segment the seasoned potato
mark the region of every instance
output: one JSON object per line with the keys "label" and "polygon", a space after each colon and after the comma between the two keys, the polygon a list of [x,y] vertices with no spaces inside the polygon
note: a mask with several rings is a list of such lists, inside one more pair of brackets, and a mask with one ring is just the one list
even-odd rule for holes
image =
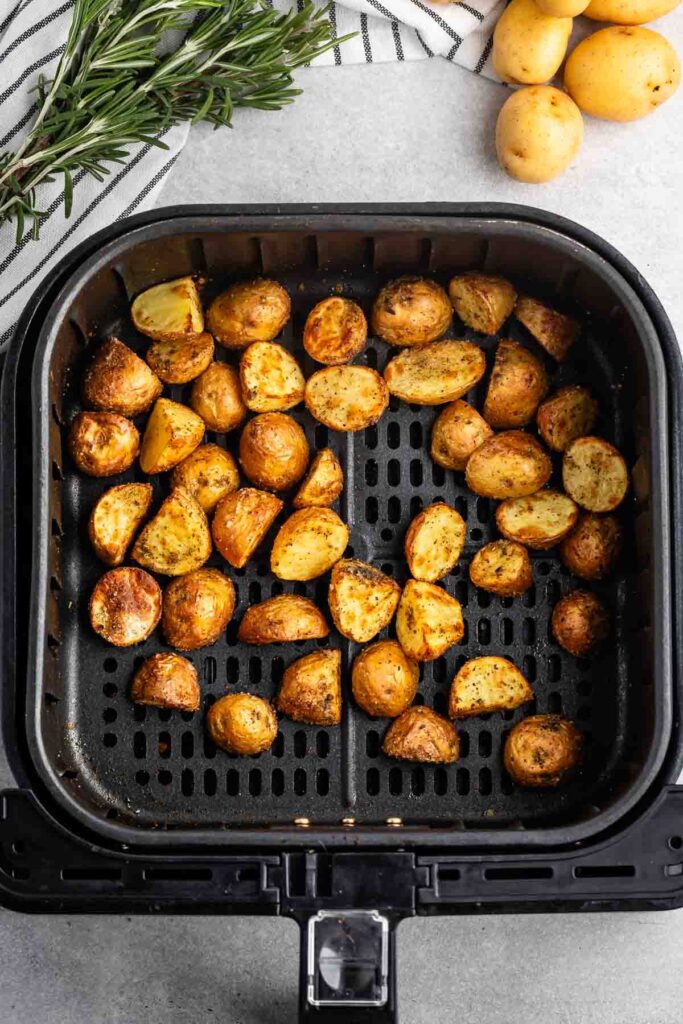
{"label": "seasoned potato", "polygon": [[437,502],[422,510],[412,521],[405,536],[404,549],[409,570],[415,579],[432,583],[448,574],[460,557],[466,536],[466,525],[459,512],[442,502]]}
{"label": "seasoned potato", "polygon": [[214,352],[214,342],[210,334],[205,332],[192,337],[154,342],[148,349],[145,356],[147,362],[158,378],[166,384],[184,384],[196,378],[207,369],[213,358]]}
{"label": "seasoned potato", "polygon": [[580,327],[577,321],[552,309],[538,300],[530,297],[520,297],[517,301],[514,312],[516,317],[550,356],[558,362],[563,362],[580,334]]}
{"label": "seasoned potato", "polygon": [[485,545],[476,553],[471,562],[469,572],[470,578],[476,587],[504,597],[512,597],[520,595],[529,589],[533,583],[533,576],[531,562],[527,549],[522,545],[513,541],[497,540]]}
{"label": "seasoned potato", "polygon": [[449,718],[463,718],[496,711],[511,710],[533,699],[534,694],[527,680],[511,661],[506,658],[497,656],[486,656],[468,660],[456,674],[451,685],[449,700]]}
{"label": "seasoned potato", "polygon": [[350,365],[328,367],[314,373],[307,381],[305,391],[305,404],[310,413],[320,422],[334,430],[341,431],[358,431],[376,423],[388,405],[388,394],[386,384],[380,375],[370,367]]}
{"label": "seasoned potato", "polygon": [[459,759],[459,742],[457,733],[451,723],[428,707],[418,705],[408,708],[391,724],[385,736],[382,749],[387,756],[410,761],[430,763],[453,763]]}
{"label": "seasoned potato", "polygon": [[476,448],[493,435],[493,430],[475,409],[463,400],[459,399],[445,407],[439,414],[433,426],[430,451],[432,459],[439,465],[447,469],[464,470],[470,456]]}
{"label": "seasoned potato", "polygon": [[422,345],[440,338],[445,333],[452,319],[452,309],[447,295],[443,288],[434,281],[421,277],[404,276],[388,283],[380,292],[373,305],[371,320],[373,332],[389,344],[404,346]]}
{"label": "seasoned potato", "polygon": [[216,444],[210,443],[198,447],[172,470],[170,480],[172,488],[181,487],[188,491],[206,513],[211,512],[222,498],[236,490],[239,485],[239,475],[237,466],[231,454]]}
{"label": "seasoned potato", "polygon": [[92,627],[106,642],[118,647],[126,647],[142,642],[148,638],[160,620],[162,607],[162,597],[159,585],[149,574],[141,569],[126,567],[111,570],[103,575],[95,585],[89,603],[89,614]]}
{"label": "seasoned potato", "polygon": [[218,342],[227,348],[242,349],[257,341],[271,341],[278,335],[290,317],[291,305],[287,291],[278,283],[272,280],[259,279],[235,284],[215,298],[209,307],[207,314],[207,326]]}
{"label": "seasoned potato", "polygon": [[328,365],[337,365],[349,362],[364,348],[367,338],[367,322],[362,309],[350,299],[337,296],[333,296],[318,303],[309,314],[304,327],[303,340],[304,347],[310,356],[318,362]]}
{"label": "seasoned potato", "polygon": [[383,373],[389,392],[409,403],[427,405],[435,405],[454,401],[470,390],[484,374],[486,365],[485,356],[479,347],[467,341],[446,340],[403,351],[388,363]]}
{"label": "seasoned potato", "polygon": [[121,341],[111,337],[99,347],[84,376],[82,393],[85,405],[94,409],[118,414],[128,417],[134,417],[147,410],[162,392],[162,383],[146,363]]}
{"label": "seasoned potato", "polygon": [[400,597],[401,589],[398,583],[368,563],[355,559],[343,559],[338,561],[332,570],[328,595],[329,608],[336,627],[342,635],[359,643],[367,642],[391,621]]}
{"label": "seasoned potato", "polygon": [[397,640],[408,657],[416,661],[433,661],[455,644],[459,643],[464,635],[464,624],[460,602],[435,584],[410,579],[405,585],[398,607],[396,621]]}
{"label": "seasoned potato", "polygon": [[514,341],[502,340],[498,346],[485,400],[483,414],[487,422],[495,429],[511,429],[527,425],[533,419],[539,404],[548,392],[549,385],[545,368],[535,355]]}
{"label": "seasoned potato", "polygon": [[572,99],[560,90],[548,85],[530,85],[512,92],[501,108],[496,123],[495,142],[498,161],[503,170],[511,177],[522,182],[536,184],[552,180],[564,172],[577,158],[583,141],[584,129],[581,112]]}
{"label": "seasoned potato", "polygon": [[271,552],[271,571],[280,579],[305,581],[318,577],[330,569],[341,558],[348,543],[349,532],[347,526],[333,510],[328,508],[304,508],[294,512],[281,527],[275,539]]}
{"label": "seasoned potato", "polygon": [[609,616],[600,600],[592,593],[582,590],[574,590],[560,599],[553,610],[551,621],[552,634],[559,645],[571,654],[577,657],[585,656],[595,651],[610,633]]}
{"label": "seasoned potato", "polygon": [[285,670],[276,703],[277,709],[294,721],[321,726],[330,726],[339,725],[341,721],[342,698],[341,689],[341,653],[337,650],[329,649],[314,652],[297,659]]}
{"label": "seasoned potato", "polygon": [[257,486],[272,490],[284,490],[290,488],[300,480],[306,471],[309,457],[309,448],[303,429],[292,417],[282,413],[273,412],[258,415],[246,424],[241,434],[239,448],[239,460],[245,475]]}
{"label": "seasoned potato", "polygon": [[191,712],[198,711],[200,704],[200,689],[196,669],[188,659],[173,653],[157,653],[148,658],[136,672],[133,678],[130,694],[131,700],[136,703],[160,708]]}
{"label": "seasoned potato", "polygon": [[547,82],[555,76],[565,57],[573,23],[571,17],[559,18],[547,15],[531,0],[511,0],[498,20],[493,33],[492,63],[495,71],[503,81],[515,84],[541,84]]}
{"label": "seasoned potato", "polygon": [[241,425],[247,416],[247,408],[243,401],[238,370],[227,364],[213,361],[194,382],[191,390],[190,403],[193,409],[203,420],[209,430],[216,432],[228,432]]}
{"label": "seasoned potato", "polygon": [[453,308],[462,322],[478,332],[488,335],[496,334],[512,312],[517,297],[514,287],[502,277],[474,272],[470,272],[452,277],[449,283],[448,291]]}
{"label": "seasoned potato", "polygon": [[306,597],[290,594],[282,594],[251,606],[246,611],[239,626],[238,640],[253,644],[280,643],[323,638],[329,636],[329,628],[321,611]]}
{"label": "seasoned potato", "polygon": [[231,580],[216,568],[200,568],[172,580],[164,590],[161,626],[167,644],[182,650],[191,650],[214,644],[231,619],[235,605],[235,589]]}
{"label": "seasoned potato", "polygon": [[149,475],[169,470],[176,466],[195,450],[202,441],[205,430],[204,421],[188,407],[165,398],[161,398],[157,400],[147,423],[140,452],[140,469]]}
{"label": "seasoned potato", "polygon": [[504,765],[507,772],[518,785],[529,787],[555,787],[567,772],[579,763],[582,741],[581,734],[571,722],[559,715],[551,714],[529,716],[515,725],[506,739],[504,750]]}
{"label": "seasoned potato", "polygon": [[207,730],[212,741],[219,747],[230,753],[246,756],[252,756],[267,750],[273,743],[277,735],[277,720],[275,712],[271,704],[262,698],[248,693],[232,693],[219,698],[208,710],[206,718]]}
{"label": "seasoned potato", "polygon": [[280,499],[269,493],[252,488],[242,488],[222,499],[217,506],[211,527],[213,539],[219,553],[235,568],[243,568],[265,537],[268,531],[284,504]]}
{"label": "seasoned potato", "polygon": [[156,514],[138,535],[131,553],[133,560],[151,571],[170,576],[181,576],[201,567],[209,557],[212,550],[211,537],[206,516],[201,507],[189,493],[179,486],[165,499]]}
{"label": "seasoned potato", "polygon": [[589,436],[577,439],[565,450],[562,466],[563,485],[566,491],[581,507],[593,512],[607,512],[616,508],[622,501],[628,488],[628,471],[625,462],[619,451],[603,439]]}
{"label": "seasoned potato", "polygon": [[419,666],[407,657],[398,642],[393,640],[380,640],[365,648],[355,658],[352,671],[352,691],[357,704],[369,715],[380,717],[396,717],[411,705],[416,696],[419,680]]}
{"label": "seasoned potato", "polygon": [[574,575],[587,580],[600,580],[609,573],[618,559],[622,546],[622,532],[618,520],[612,515],[599,516],[591,513],[582,513],[575,530],[563,540],[560,547],[560,556],[563,563]]}
{"label": "seasoned potato", "polygon": [[471,490],[482,496],[500,499],[523,496],[534,493],[546,484],[552,472],[552,463],[539,442],[522,431],[510,431],[494,436],[477,448],[468,461],[466,468],[466,483]]}
{"label": "seasoned potato", "polygon": [[597,403],[587,388],[577,385],[560,388],[539,406],[536,419],[540,435],[549,448],[554,451],[563,452],[575,439],[590,434],[595,422],[598,408]]}
{"label": "seasoned potato", "polygon": [[639,25],[653,21],[673,10],[680,4],[681,0],[592,0],[583,12],[587,17],[597,21],[626,25]]}
{"label": "seasoned potato", "polygon": [[343,488],[344,480],[342,468],[336,456],[332,450],[328,448],[321,451],[315,456],[303,481],[292,502],[294,508],[313,507],[329,507],[337,500]]}
{"label": "seasoned potato", "polygon": [[204,318],[199,294],[194,280],[190,277],[183,277],[154,286],[140,293],[133,302],[131,308],[131,315],[134,325],[138,331],[156,340],[172,340],[181,339],[200,334],[204,331]]}
{"label": "seasoned potato", "polygon": [[507,499],[500,504],[496,511],[496,524],[501,534],[510,540],[516,541],[536,550],[542,550],[554,546],[574,528],[578,519],[579,511],[573,500],[563,493],[550,489],[539,491],[529,496]]}
{"label": "seasoned potato", "polygon": [[78,469],[85,474],[96,477],[106,477],[119,474],[130,468],[138,453],[140,443],[139,432],[131,421],[116,413],[96,412],[81,412],[76,415],[71,423],[67,442],[69,452]]}
{"label": "seasoned potato", "polygon": [[112,487],[102,494],[93,508],[88,522],[88,534],[96,554],[102,561],[112,566],[120,565],[123,561],[127,550],[138,528],[148,512],[153,497],[153,489],[150,484],[140,483],[129,483]]}
{"label": "seasoned potato", "polygon": [[282,346],[275,342],[253,342],[244,352],[240,361],[240,381],[243,400],[250,411],[261,412],[288,410],[300,403],[304,397],[305,381],[302,371],[293,355]]}

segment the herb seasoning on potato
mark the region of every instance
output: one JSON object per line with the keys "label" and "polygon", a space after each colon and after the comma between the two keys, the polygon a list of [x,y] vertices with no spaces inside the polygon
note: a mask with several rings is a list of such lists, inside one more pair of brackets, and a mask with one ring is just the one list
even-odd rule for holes
{"label": "herb seasoning on potato", "polygon": [[492,437],[476,449],[467,462],[466,471],[466,484],[475,493],[485,497],[500,499],[525,496],[541,489],[549,480],[552,470],[551,460],[538,441],[522,431],[515,430],[501,433]]}
{"label": "herb seasoning on potato", "polygon": [[551,630],[556,642],[569,653],[577,657],[584,657],[596,651],[609,634],[609,616],[601,601],[592,593],[582,590],[574,590],[560,599],[553,610],[551,621]]}
{"label": "herb seasoning on potato", "polygon": [[435,584],[410,579],[405,585],[398,607],[396,621],[397,638],[406,655],[414,661],[432,661],[439,657],[452,646],[462,641],[465,629],[460,602]]}
{"label": "herb seasoning on potato", "polygon": [[231,580],[216,568],[199,568],[172,580],[164,590],[161,628],[167,644],[181,650],[191,650],[214,644],[231,619],[235,605],[235,589]]}
{"label": "herb seasoning on potato", "polygon": [[219,553],[235,568],[243,568],[262,542],[275,519],[284,506],[282,500],[270,493],[253,488],[242,488],[219,500],[211,526],[212,537]]}
{"label": "herb seasoning on potato", "polygon": [[237,283],[216,297],[207,310],[207,327],[219,343],[229,349],[242,349],[257,341],[271,341],[276,338],[289,319],[291,311],[291,302],[286,290],[277,282],[265,279],[258,279],[253,281]]}
{"label": "herb seasoning on potato", "polygon": [[306,597],[293,594],[281,594],[249,607],[245,612],[238,630],[238,639],[246,643],[255,644],[281,643],[323,638],[329,635],[329,628],[321,611]]}
{"label": "herb seasoning on potato", "polygon": [[203,420],[208,430],[221,433],[228,432],[235,429],[245,421],[248,411],[242,396],[239,374],[235,367],[221,362],[213,362],[194,380],[190,397],[190,406]]}
{"label": "herb seasoning on potato", "polygon": [[531,562],[527,549],[521,544],[507,540],[497,540],[487,544],[476,552],[470,564],[469,572],[472,583],[477,587],[503,597],[514,597],[525,593],[533,584],[533,576]]}
{"label": "herb seasoning on potato", "polygon": [[514,341],[502,340],[497,347],[494,364],[484,404],[483,417],[494,429],[511,429],[525,426],[532,421],[540,403],[547,393],[549,388],[546,371],[542,363],[533,353]]}
{"label": "herb seasoning on potato", "polygon": [[504,753],[504,767],[514,782],[521,786],[534,787],[553,787],[559,784],[563,777],[579,763],[582,743],[581,734],[571,722],[559,715],[545,714],[527,717],[513,727],[505,742]]}
{"label": "herb seasoning on potato", "polygon": [[145,568],[157,573],[172,576],[180,576],[199,568],[206,562],[212,551],[211,536],[206,515],[200,506],[191,495],[181,487],[176,487],[164,501],[155,515],[145,526],[138,536],[131,552],[132,558]]}
{"label": "herb seasoning on potato", "polygon": [[432,431],[430,453],[434,462],[446,469],[462,470],[466,468],[467,461],[476,448],[493,435],[493,430],[478,412],[465,401],[459,399],[444,408],[436,418]]}
{"label": "herb seasoning on potato", "polygon": [[378,295],[372,308],[371,321],[373,332],[389,344],[400,346],[419,346],[440,338],[446,331],[452,319],[452,310],[447,294],[440,285],[430,279],[408,276],[404,276],[388,283]]}
{"label": "herb seasoning on potato", "polygon": [[67,442],[70,455],[79,470],[87,475],[97,477],[107,477],[123,473],[131,467],[138,453],[140,445],[139,432],[132,422],[119,414],[103,412],[81,412],[76,415],[71,423]]}
{"label": "herb seasoning on potato", "polygon": [[379,717],[396,717],[412,704],[417,692],[420,674],[418,664],[410,659],[396,640],[379,640],[364,648],[355,658],[352,670],[352,692],[357,704],[369,715]]}
{"label": "herb seasoning on potato", "polygon": [[195,281],[188,276],[159,284],[149,288],[138,295],[133,302],[131,308],[131,318],[137,330],[155,340],[166,341],[182,340],[201,334],[204,329],[204,318],[200,298]]}
{"label": "herb seasoning on potato", "polygon": [[372,565],[356,559],[342,559],[333,566],[330,581],[328,600],[331,614],[336,627],[342,635],[359,643],[368,642],[392,620],[401,594],[401,589],[398,583]]}
{"label": "herb seasoning on potato", "polygon": [[85,373],[82,392],[85,405],[100,411],[115,413],[128,417],[134,417],[146,411],[159,396],[162,390],[161,380],[146,363],[127,346],[116,338],[110,338],[100,346]]}
{"label": "herb seasoning on potato", "polygon": [[136,672],[133,678],[130,693],[131,700],[136,703],[159,708],[191,712],[198,711],[200,704],[200,690],[196,669],[189,660],[174,653],[157,653],[148,658]]}
{"label": "herb seasoning on potato", "polygon": [[277,708],[285,715],[295,721],[313,725],[326,726],[340,725],[341,719],[342,700],[341,687],[341,651],[331,649],[316,651],[297,659],[285,670],[276,702]]}
{"label": "herb seasoning on potato", "polygon": [[364,313],[358,304],[347,298],[333,296],[318,303],[308,315],[303,332],[303,342],[305,350],[315,361],[328,365],[337,365],[350,362],[364,347],[367,339],[367,323]]}
{"label": "herb seasoning on potato", "polygon": [[514,287],[502,277],[474,272],[468,273],[451,278],[448,288],[449,296],[454,309],[461,321],[474,330],[487,335],[495,335],[513,311],[517,296]]}
{"label": "herb seasoning on potato", "polygon": [[330,569],[341,558],[348,543],[349,533],[348,527],[331,508],[305,508],[296,511],[284,522],[275,538],[271,552],[270,566],[272,571],[279,579],[305,581],[316,578]]}
{"label": "herb seasoning on potato", "polygon": [[428,707],[417,705],[407,709],[390,725],[384,740],[382,749],[387,756],[410,761],[428,763],[453,763],[459,759],[459,742],[457,733],[451,723]]}
{"label": "herb seasoning on potato", "polygon": [[463,718],[496,711],[511,710],[533,699],[533,690],[523,675],[509,659],[497,656],[486,656],[468,660],[456,674],[451,685],[449,701],[449,717],[454,718]]}
{"label": "herb seasoning on potato", "polygon": [[273,743],[277,735],[277,720],[275,712],[271,704],[261,697],[248,693],[241,692],[229,694],[219,698],[209,709],[206,716],[207,730],[212,741],[219,747],[230,753],[245,756],[254,756],[268,749]]}
{"label": "herb seasoning on potato", "polygon": [[287,490],[302,478],[308,466],[309,448],[303,428],[290,416],[279,412],[268,412],[256,416],[245,425],[240,438],[239,459],[243,472],[256,486],[269,490]]}
{"label": "herb seasoning on potato", "polygon": [[150,636],[160,620],[162,609],[162,597],[159,585],[146,571],[137,568],[123,567],[106,572],[98,581],[93,590],[89,603],[89,614],[92,627],[106,642],[118,647],[126,647],[142,642]]}
{"label": "herb seasoning on potato", "polygon": [[560,544],[560,556],[563,563],[574,575],[587,580],[598,580],[604,578],[613,568],[620,554],[623,540],[621,527],[617,519],[611,515],[598,515],[591,513],[582,513],[576,527]]}
{"label": "herb seasoning on potato", "polygon": [[412,521],[405,536],[404,550],[410,572],[415,579],[433,583],[447,575],[457,562],[463,549],[466,535],[466,525],[459,512],[442,502],[437,502],[424,509]]}

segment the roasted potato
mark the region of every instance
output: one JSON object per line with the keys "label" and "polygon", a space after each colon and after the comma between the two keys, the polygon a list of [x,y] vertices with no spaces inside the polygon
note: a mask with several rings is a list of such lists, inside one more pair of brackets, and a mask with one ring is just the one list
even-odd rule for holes
{"label": "roasted potato", "polygon": [[597,403],[587,388],[577,385],[560,388],[539,406],[536,418],[540,435],[548,447],[553,451],[564,452],[572,442],[580,437],[589,435],[595,423],[598,408]]}
{"label": "roasted potato", "polygon": [[551,460],[537,440],[522,431],[503,432],[491,438],[474,451],[467,463],[466,470],[466,483],[471,490],[482,496],[499,499],[525,496],[541,489],[549,480],[552,470]]}
{"label": "roasted potato", "polygon": [[542,84],[528,86],[512,91],[500,110],[497,118],[495,136],[496,152],[499,164],[510,177],[521,182],[535,184],[551,181],[566,171],[577,158],[582,145],[584,132],[583,119],[579,108],[567,94],[551,86]]}
{"label": "roasted potato", "polygon": [[551,630],[556,642],[569,653],[577,657],[582,657],[592,653],[599,648],[610,632],[610,622],[608,613],[599,599],[592,593],[582,590],[574,590],[560,599],[553,609],[551,620]]}
{"label": "roasted potato", "polygon": [[156,340],[177,340],[201,334],[204,329],[204,318],[199,294],[194,280],[188,276],[159,284],[148,289],[139,294],[132,303],[131,312],[132,321],[138,331]]}
{"label": "roasted potato", "polygon": [[204,421],[194,412],[186,406],[165,398],[161,398],[157,400],[147,423],[140,452],[140,467],[146,474],[150,475],[170,470],[181,462],[198,447],[204,437],[205,427]]}
{"label": "roasted potato", "polygon": [[229,622],[233,614],[235,605],[235,589],[231,580],[216,568],[200,568],[172,580],[164,590],[161,629],[167,644],[182,650],[191,650],[214,644]]}
{"label": "roasted potato", "polygon": [[237,489],[239,485],[239,475],[236,463],[229,452],[215,444],[209,443],[198,447],[172,470],[170,480],[172,488],[181,487],[188,491],[207,514],[212,511],[220,500]]}
{"label": "roasted potato", "polygon": [[409,570],[415,579],[429,582],[433,582],[447,575],[459,559],[466,538],[466,525],[459,512],[442,502],[437,502],[422,510],[412,521],[405,536],[404,549]]}
{"label": "roasted potato", "polygon": [[165,499],[154,517],[146,525],[137,537],[131,553],[133,559],[141,565],[154,572],[170,576],[181,576],[201,567],[209,557],[212,551],[211,536],[206,515],[192,495],[179,486]]}
{"label": "roasted potato", "polygon": [[461,718],[474,716],[495,711],[512,710],[533,699],[533,691],[527,680],[511,661],[506,658],[497,656],[486,656],[468,660],[456,674],[452,682],[449,697],[449,718]]}
{"label": "roasted potato", "polygon": [[336,456],[332,450],[328,448],[321,451],[315,456],[303,481],[292,502],[293,508],[314,507],[329,507],[335,502],[343,489],[344,479],[342,468]]}
{"label": "roasted potato", "polygon": [[290,416],[284,413],[273,412],[259,414],[246,424],[241,434],[239,448],[239,460],[245,475],[258,486],[271,490],[286,490],[298,482],[306,471],[309,458],[309,447],[302,427]]}
{"label": "roasted potato", "polygon": [[459,742],[457,733],[451,723],[428,707],[417,705],[407,709],[390,725],[385,736],[382,749],[387,756],[404,760],[429,763],[453,763],[459,759]]}
{"label": "roasted potato", "polygon": [[448,293],[455,312],[465,325],[483,334],[492,335],[498,332],[512,312],[517,296],[514,287],[502,277],[474,272],[470,272],[455,276],[449,282]]}
{"label": "roasted potato", "polygon": [[349,532],[347,526],[333,510],[328,508],[304,508],[294,512],[280,528],[272,547],[270,563],[272,572],[280,579],[305,581],[318,577],[330,569],[341,558],[348,543]]}
{"label": "roasted potato", "polygon": [[193,409],[202,419],[209,430],[216,432],[228,432],[241,425],[247,417],[247,408],[243,400],[238,371],[233,366],[219,362],[212,362],[194,382],[191,391],[190,404]]}
{"label": "roasted potato", "polygon": [[265,537],[268,531],[284,504],[280,499],[269,493],[252,488],[242,488],[222,499],[217,506],[211,527],[213,539],[219,553],[235,568],[243,568]]}
{"label": "roasted potato", "polygon": [[386,408],[389,400],[386,384],[380,375],[370,367],[351,365],[327,367],[316,372],[307,381],[305,391],[305,404],[310,413],[320,422],[334,430],[341,431],[358,431],[376,423]]}
{"label": "roasted potato", "polygon": [[493,430],[473,407],[463,400],[459,399],[444,408],[437,417],[432,430],[430,454],[435,463],[447,469],[464,470],[470,456],[476,448],[493,435]]}
{"label": "roasted potato", "polygon": [[130,646],[146,640],[154,630],[161,617],[162,597],[159,585],[149,574],[141,569],[126,567],[111,570],[103,575],[95,585],[89,603],[89,615],[92,628],[107,642],[118,647]]}
{"label": "roasted potato", "polygon": [[531,0],[511,0],[496,23],[493,36],[492,62],[495,71],[504,82],[516,84],[539,84],[547,82],[555,76],[565,57],[573,23],[570,17],[558,18],[547,15]]}
{"label": "roasted potato", "polygon": [[454,401],[470,390],[484,374],[486,366],[485,356],[479,347],[467,341],[446,340],[403,351],[393,358],[386,366],[384,376],[389,392],[409,403],[425,405],[436,405]]}
{"label": "roasted potato", "polygon": [[435,584],[410,579],[405,585],[398,607],[396,621],[397,638],[406,655],[414,661],[433,661],[455,644],[459,643],[464,635],[464,624],[460,602]]}
{"label": "roasted potato", "polygon": [[527,549],[522,545],[513,541],[497,540],[487,544],[476,553],[470,564],[469,572],[472,583],[477,587],[503,597],[519,596],[530,588],[533,583],[532,565]]}
{"label": "roasted potato", "polygon": [[304,399],[305,380],[302,371],[294,356],[281,345],[266,341],[252,343],[244,352],[240,361],[240,382],[243,399],[247,407],[252,411],[258,412],[281,411],[291,409]]}
{"label": "roasted potato", "polygon": [[565,537],[576,525],[579,514],[579,509],[572,499],[560,492],[550,489],[539,491],[529,496],[507,499],[498,506],[495,516],[497,528],[502,535],[512,541],[516,541],[536,550],[542,550],[552,547]]}
{"label": "roasted potato", "polygon": [[340,725],[342,704],[341,683],[341,654],[339,650],[327,649],[313,652],[296,660],[285,670],[276,703],[278,710],[294,721],[321,726]]}
{"label": "roasted potato", "polygon": [[116,413],[98,412],[81,412],[76,415],[71,423],[67,442],[70,455],[79,470],[88,475],[96,477],[106,477],[120,474],[131,467],[139,451],[140,439],[138,430],[131,421]]}
{"label": "roasted potato", "polygon": [[625,496],[629,484],[628,472],[625,461],[616,448],[603,439],[586,435],[576,440],[567,448],[563,456],[562,471],[563,484],[566,491],[582,508],[592,512],[607,512],[616,508]]}
{"label": "roasted potato", "polygon": [[452,317],[451,305],[444,289],[434,281],[419,277],[405,276],[390,282],[381,290],[374,303],[371,318],[372,331],[389,344],[404,346],[422,345],[440,338],[449,327]]}
{"label": "roasted potato", "polygon": [[277,735],[277,718],[271,703],[251,693],[230,693],[220,698],[209,708],[206,718],[207,730],[212,741],[219,747],[230,753],[246,756],[252,756],[267,750],[273,743]]}
{"label": "roasted potato", "polygon": [[239,626],[238,639],[244,642],[254,644],[280,643],[323,638],[329,636],[329,627],[321,611],[307,597],[291,594],[281,594],[249,607],[246,611]]}
{"label": "roasted potato", "polygon": [[527,425],[533,419],[539,404],[548,392],[548,379],[544,366],[535,355],[514,341],[502,340],[498,346],[485,400],[483,414],[487,422],[495,429],[510,429]]}
{"label": "roasted potato", "polygon": [[580,327],[577,321],[556,311],[534,298],[522,296],[517,301],[514,312],[515,316],[525,327],[546,352],[558,362],[563,362],[580,334]]}
{"label": "roasted potato", "polygon": [[303,340],[304,348],[315,361],[328,365],[337,365],[349,362],[364,348],[367,338],[367,322],[362,309],[350,299],[337,296],[333,296],[318,303],[309,314],[304,327]]}
{"label": "roasted potato", "polygon": [[181,385],[193,380],[206,370],[212,361],[214,353],[214,342],[210,334],[205,332],[191,337],[155,342],[148,348],[145,357],[148,364],[160,380],[169,385]]}
{"label": "roasted potato", "polygon": [[136,703],[160,708],[191,712],[198,711],[200,704],[200,689],[196,669],[188,659],[173,653],[156,653],[147,659],[136,672],[133,678],[130,693],[131,700]]}
{"label": "roasted potato", "polygon": [[367,642],[391,621],[400,598],[401,588],[395,581],[368,563],[355,559],[342,559],[335,564],[332,570],[328,595],[329,609],[336,627],[342,635],[359,643]]}
{"label": "roasted potato", "polygon": [[571,722],[559,715],[551,714],[529,716],[513,726],[506,740],[504,750],[504,767],[515,783],[528,787],[555,787],[567,772],[579,763],[582,743],[581,734]]}
{"label": "roasted potato", "polygon": [[560,546],[560,556],[563,563],[574,575],[587,580],[600,580],[609,573],[618,559],[622,546],[622,532],[618,520],[612,515],[599,516],[591,513],[582,513],[573,532],[564,539]]}
{"label": "roasted potato", "polygon": [[396,717],[411,705],[416,696],[419,680],[419,666],[406,656],[398,642],[393,640],[380,640],[363,649],[354,660],[352,672],[352,692],[357,704],[369,715],[380,717]]}
{"label": "roasted potato", "polygon": [[148,512],[153,496],[153,487],[148,483],[127,483],[110,488],[101,495],[92,510],[88,524],[88,534],[96,554],[102,561],[111,566],[120,565],[123,561],[127,550],[138,528]]}
{"label": "roasted potato", "polygon": [[291,305],[287,292],[279,283],[264,278],[235,284],[214,299],[207,311],[207,327],[218,342],[226,348],[242,349],[257,341],[271,341],[278,335],[290,317]]}
{"label": "roasted potato", "polygon": [[119,414],[128,417],[134,417],[147,410],[163,391],[161,381],[144,361],[122,342],[115,338],[110,338],[101,344],[84,375],[82,392],[84,404],[92,409]]}

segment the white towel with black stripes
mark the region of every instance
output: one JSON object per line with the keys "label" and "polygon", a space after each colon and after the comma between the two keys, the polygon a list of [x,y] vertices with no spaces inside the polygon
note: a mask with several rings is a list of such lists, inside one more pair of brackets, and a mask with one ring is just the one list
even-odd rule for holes
{"label": "white towel with black stripes", "polygon": [[[40,187],[39,206],[45,213],[38,242],[31,238],[30,226],[17,242],[13,223],[0,225],[0,351],[6,346],[28,299],[48,273],[72,248],[104,226],[151,207],[188,136],[189,126],[177,126],[165,134],[166,151],[150,145],[132,146],[127,164],[112,166],[110,175],[102,184],[84,172],[74,176],[71,218],[64,218],[62,177]],[[355,38],[327,52],[314,63],[332,65],[411,60],[439,56],[477,72],[494,77],[490,62],[492,30],[506,0],[471,0],[441,5],[423,0],[341,0],[330,7],[329,16],[336,38],[357,32]],[[34,89],[41,75],[48,77],[54,73],[67,36],[74,0],[0,0],[0,154],[16,148],[30,126],[34,112]],[[288,10],[296,0],[268,0],[279,10]]]}

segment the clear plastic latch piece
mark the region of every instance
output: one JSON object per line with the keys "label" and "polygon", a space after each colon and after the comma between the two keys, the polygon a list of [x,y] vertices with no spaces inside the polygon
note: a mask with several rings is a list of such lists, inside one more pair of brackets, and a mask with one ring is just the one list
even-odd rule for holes
{"label": "clear plastic latch piece", "polygon": [[389,942],[389,920],[375,910],[345,910],[341,911],[320,911],[308,921],[308,1001],[311,1006],[384,1006],[388,998]]}

